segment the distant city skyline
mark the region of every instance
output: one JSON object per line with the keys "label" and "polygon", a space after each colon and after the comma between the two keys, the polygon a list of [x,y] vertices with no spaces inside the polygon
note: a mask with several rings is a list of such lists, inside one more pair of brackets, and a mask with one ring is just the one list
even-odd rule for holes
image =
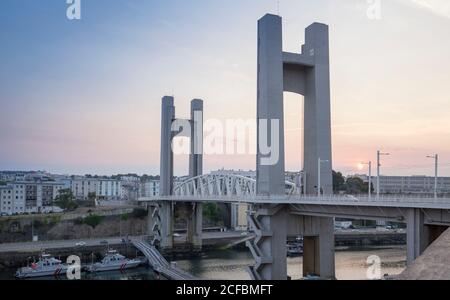
{"label": "distant city skyline", "polygon": [[[46,0],[39,1],[3,0],[0,7],[0,170],[45,170],[53,173],[107,175],[122,173],[159,175],[160,109],[162,95],[174,95],[179,116],[188,116],[190,99],[199,98],[204,100],[205,118],[230,119],[256,119],[256,21],[266,13],[277,13],[276,0],[218,1],[182,1],[108,0],[82,1],[82,19],[70,21],[66,18],[66,1]],[[280,0],[280,13],[283,17],[285,50],[298,52],[304,39],[303,29],[313,22],[322,22],[330,25],[332,130],[334,170],[347,174],[368,172],[357,167],[360,162],[370,160],[376,165],[377,149],[392,153],[390,157],[383,157],[382,175],[434,175],[434,163],[426,155],[440,154],[440,176],[450,176],[450,101],[449,97],[450,75],[450,39],[450,7],[447,0],[409,0],[381,1],[379,21],[367,16],[368,4],[365,0],[332,1]],[[286,170],[301,170],[301,98],[286,92]],[[211,155],[204,158],[205,172],[222,168],[255,170],[255,155]],[[187,156],[175,157],[175,175],[187,175]]]}

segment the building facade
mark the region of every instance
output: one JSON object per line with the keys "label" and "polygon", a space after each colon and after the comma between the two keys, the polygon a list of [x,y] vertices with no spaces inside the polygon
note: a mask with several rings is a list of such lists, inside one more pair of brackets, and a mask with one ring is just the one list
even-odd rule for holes
{"label": "building facade", "polygon": [[89,200],[90,194],[95,196],[98,200],[120,200],[122,196],[122,185],[120,180],[103,178],[76,177],[72,179],[71,184],[71,189],[74,196],[77,200],[81,201],[85,201]]}
{"label": "building facade", "polygon": [[36,212],[42,212],[50,210],[55,206],[54,201],[59,193],[60,190],[64,188],[63,183],[53,182],[11,182],[4,186],[0,186],[0,213],[6,215],[22,214]]}
{"label": "building facade", "polygon": [[[435,177],[429,176],[380,176],[380,194],[433,194],[435,186]],[[438,194],[450,194],[450,177],[438,177],[438,181],[437,188]],[[359,174],[351,177],[357,177],[361,179],[366,183],[368,182],[368,176]],[[373,176],[371,181],[375,190],[377,190],[377,177]]]}
{"label": "building facade", "polygon": [[148,180],[150,181],[142,182],[140,185],[140,197],[150,197],[157,196],[159,195],[159,191],[160,181],[158,180]]}

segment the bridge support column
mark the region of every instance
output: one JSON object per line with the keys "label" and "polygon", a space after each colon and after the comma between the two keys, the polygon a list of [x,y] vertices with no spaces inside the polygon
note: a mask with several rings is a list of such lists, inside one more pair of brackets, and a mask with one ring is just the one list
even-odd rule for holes
{"label": "bridge support column", "polygon": [[[258,82],[257,113],[258,125],[257,180],[257,190],[259,195],[284,194],[285,148],[283,116],[284,111],[283,92],[293,92],[304,96],[304,174],[306,181],[305,194],[317,194],[319,188],[326,195],[332,194],[332,153],[331,130],[330,87],[329,47],[329,32],[327,24],[314,23],[306,28],[305,35],[305,43],[302,47],[301,53],[290,53],[282,51],[282,17],[268,14],[258,21]],[[279,145],[279,155],[269,159],[268,149],[264,149],[266,141],[270,141],[272,136],[277,139],[278,143],[271,142],[270,146]],[[279,126],[272,126],[271,120],[279,121]],[[268,122],[268,126],[261,126]],[[270,154],[274,155],[274,148]]]}
{"label": "bridge support column", "polygon": [[428,245],[427,243],[428,239],[428,232],[427,228],[424,224],[424,215],[421,209],[412,208],[408,210],[407,217],[407,264],[409,265],[412,263],[421,255]]}
{"label": "bridge support column", "polygon": [[325,279],[335,279],[335,250],[334,227],[334,218],[290,214],[287,218],[288,222],[288,236],[304,236],[303,255],[303,276],[315,275]]}
{"label": "bridge support column", "polygon": [[191,203],[192,211],[188,217],[187,224],[187,242],[197,249],[201,249],[202,247],[203,218],[202,211],[202,205],[199,203]]}
{"label": "bridge support column", "polygon": [[318,234],[313,236],[309,235],[304,235],[303,258],[303,276],[313,275],[328,279],[335,279],[335,267],[334,236],[334,220],[331,218],[315,218],[312,223],[317,223]]}
{"label": "bridge support column", "polygon": [[[192,179],[203,174],[203,101],[199,99],[195,99],[191,101],[191,127],[190,146],[189,169],[189,174]],[[190,212],[187,219],[187,242],[195,248],[202,248],[202,236],[203,228],[202,203],[192,203]]]}
{"label": "bridge support column", "polygon": [[258,208],[254,213],[249,215],[250,229],[255,233],[256,237],[253,241],[248,241],[247,244],[255,259],[256,265],[249,268],[249,273],[253,280],[287,280],[287,250],[286,246],[287,240],[287,214],[284,206],[265,206]]}
{"label": "bridge support column", "polygon": [[160,247],[164,249],[169,249],[173,248],[174,243],[173,238],[173,233],[174,223],[173,225],[174,217],[174,213],[173,203],[168,202],[164,202],[159,205],[160,228],[160,234],[161,232],[160,241]]}
{"label": "bridge support column", "polygon": [[172,144],[172,123],[175,118],[175,112],[174,99],[173,97],[165,96],[162,100],[161,132],[160,169],[160,196],[168,196],[172,194],[173,188],[173,152],[171,142]]}

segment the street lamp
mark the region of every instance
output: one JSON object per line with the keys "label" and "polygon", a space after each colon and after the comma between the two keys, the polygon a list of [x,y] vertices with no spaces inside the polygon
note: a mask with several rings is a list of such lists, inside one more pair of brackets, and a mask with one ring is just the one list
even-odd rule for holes
{"label": "street lamp", "polygon": [[369,185],[368,192],[368,196],[370,200],[371,196],[371,186],[372,188],[371,178],[372,162],[370,161],[366,163],[364,162],[362,162],[361,165],[368,165],[369,170],[368,185]]}
{"label": "street lamp", "polygon": [[381,165],[380,160],[381,156],[388,156],[391,154],[389,153],[382,153],[382,152],[378,150],[377,153],[377,190],[377,197],[379,197],[380,193],[380,169]]}
{"label": "street lamp", "polygon": [[322,196],[321,195],[321,164],[329,162],[329,160],[322,160],[320,157],[318,160],[318,182],[317,187],[318,197]]}
{"label": "street lamp", "polygon": [[437,198],[438,180],[438,162],[439,158],[438,154],[433,155],[435,156],[427,156],[427,158],[431,158],[435,160],[435,174],[434,191],[434,196],[435,200]]}

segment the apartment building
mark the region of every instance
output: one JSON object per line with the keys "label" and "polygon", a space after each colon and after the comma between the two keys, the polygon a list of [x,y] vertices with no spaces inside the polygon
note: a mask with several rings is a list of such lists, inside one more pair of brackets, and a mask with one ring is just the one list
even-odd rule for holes
{"label": "apartment building", "polygon": [[0,213],[7,215],[20,214],[34,212],[40,212],[45,210],[45,208],[52,207],[54,206],[54,201],[59,193],[60,190],[64,188],[63,184],[55,182],[11,182],[4,186],[0,186]]}
{"label": "apartment building", "polygon": [[98,200],[120,200],[122,195],[121,181],[114,179],[99,178],[81,177],[73,178],[71,184],[71,189],[73,194],[77,200],[85,201],[89,199],[89,194],[95,194]]}
{"label": "apartment building", "polygon": [[[433,194],[435,185],[435,177],[429,176],[380,176],[380,194]],[[438,194],[450,194],[450,177],[438,177],[438,182],[437,186]],[[368,175],[355,175],[355,177],[361,178],[364,182],[368,182]],[[372,183],[376,191],[377,188],[377,178],[372,176]]]}
{"label": "apartment building", "polygon": [[158,180],[148,180],[150,181],[142,182],[140,185],[140,197],[148,197],[157,196],[159,195],[159,191],[160,181]]}

